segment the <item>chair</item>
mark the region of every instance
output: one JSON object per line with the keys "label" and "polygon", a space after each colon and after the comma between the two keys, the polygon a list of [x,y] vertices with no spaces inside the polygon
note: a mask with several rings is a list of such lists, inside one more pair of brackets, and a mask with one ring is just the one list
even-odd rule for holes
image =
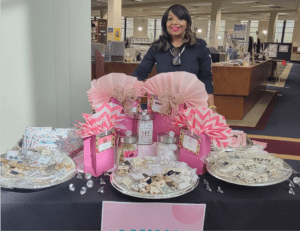
{"label": "chair", "polygon": [[103,76],[105,75],[104,70],[104,58],[98,50],[96,50],[95,53],[95,60],[96,64],[95,71],[96,74],[95,79],[99,79],[98,78]]}

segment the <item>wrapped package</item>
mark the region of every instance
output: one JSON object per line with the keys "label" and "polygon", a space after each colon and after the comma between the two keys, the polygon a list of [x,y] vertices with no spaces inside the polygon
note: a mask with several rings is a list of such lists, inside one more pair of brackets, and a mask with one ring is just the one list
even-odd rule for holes
{"label": "wrapped package", "polygon": [[192,107],[207,106],[208,95],[202,82],[193,74],[186,72],[170,72],[166,73],[161,73],[147,80],[142,88],[147,94],[147,111],[156,113],[155,118],[153,122],[154,126],[154,141],[157,142],[157,134],[163,132],[173,131],[177,137],[180,133],[180,128],[172,126],[172,119],[177,115],[180,110]]}

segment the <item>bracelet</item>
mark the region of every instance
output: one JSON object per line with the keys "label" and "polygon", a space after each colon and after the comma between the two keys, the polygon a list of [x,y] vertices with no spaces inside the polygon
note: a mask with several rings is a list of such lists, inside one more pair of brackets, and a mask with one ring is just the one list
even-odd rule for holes
{"label": "bracelet", "polygon": [[214,105],[211,105],[207,108],[213,109],[217,109],[218,108]]}

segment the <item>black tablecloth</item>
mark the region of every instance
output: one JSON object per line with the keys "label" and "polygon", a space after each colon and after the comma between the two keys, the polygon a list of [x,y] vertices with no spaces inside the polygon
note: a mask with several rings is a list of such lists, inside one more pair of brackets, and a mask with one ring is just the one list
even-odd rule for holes
{"label": "black tablecloth", "polygon": [[[101,222],[102,201],[148,202],[177,203],[199,203],[206,204],[206,213],[205,217],[204,230],[300,230],[299,216],[300,218],[300,189],[297,185],[294,189],[296,195],[289,194],[289,182],[287,181],[276,185],[264,187],[250,187],[240,186],[220,181],[207,173],[202,176],[199,184],[196,189],[185,195],[176,198],[164,200],[148,200],[140,199],[124,195],[113,188],[109,182],[109,177],[101,176],[106,182],[104,195],[96,192],[100,187],[99,178],[93,178],[95,185],[92,189],[87,189],[87,193],[81,196],[79,192],[80,188],[86,184],[86,180],[74,178],[69,181],[57,186],[42,190],[36,191],[21,190],[15,191],[1,189],[1,222],[2,230],[100,230]],[[300,161],[286,161],[292,166],[294,170],[300,172]],[[213,192],[206,191],[203,179],[208,180]],[[70,191],[67,186],[71,183],[75,183],[76,188],[75,192]],[[224,194],[217,193],[217,186],[221,186]]]}

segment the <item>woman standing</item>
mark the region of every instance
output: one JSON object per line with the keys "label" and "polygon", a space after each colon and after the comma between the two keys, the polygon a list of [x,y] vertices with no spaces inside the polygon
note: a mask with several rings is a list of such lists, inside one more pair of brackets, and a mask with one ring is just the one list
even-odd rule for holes
{"label": "woman standing", "polygon": [[211,65],[211,57],[205,41],[196,37],[195,33],[192,32],[191,27],[192,22],[190,14],[185,7],[179,4],[177,4],[168,8],[164,14],[161,23],[163,30],[163,35],[160,36],[158,40],[154,42],[143,59],[141,63],[132,74],[140,80],[145,80],[156,62],[157,73],[167,72],[184,71],[195,74],[205,85],[206,90],[209,95],[208,104],[211,109],[215,111],[213,92]]}

